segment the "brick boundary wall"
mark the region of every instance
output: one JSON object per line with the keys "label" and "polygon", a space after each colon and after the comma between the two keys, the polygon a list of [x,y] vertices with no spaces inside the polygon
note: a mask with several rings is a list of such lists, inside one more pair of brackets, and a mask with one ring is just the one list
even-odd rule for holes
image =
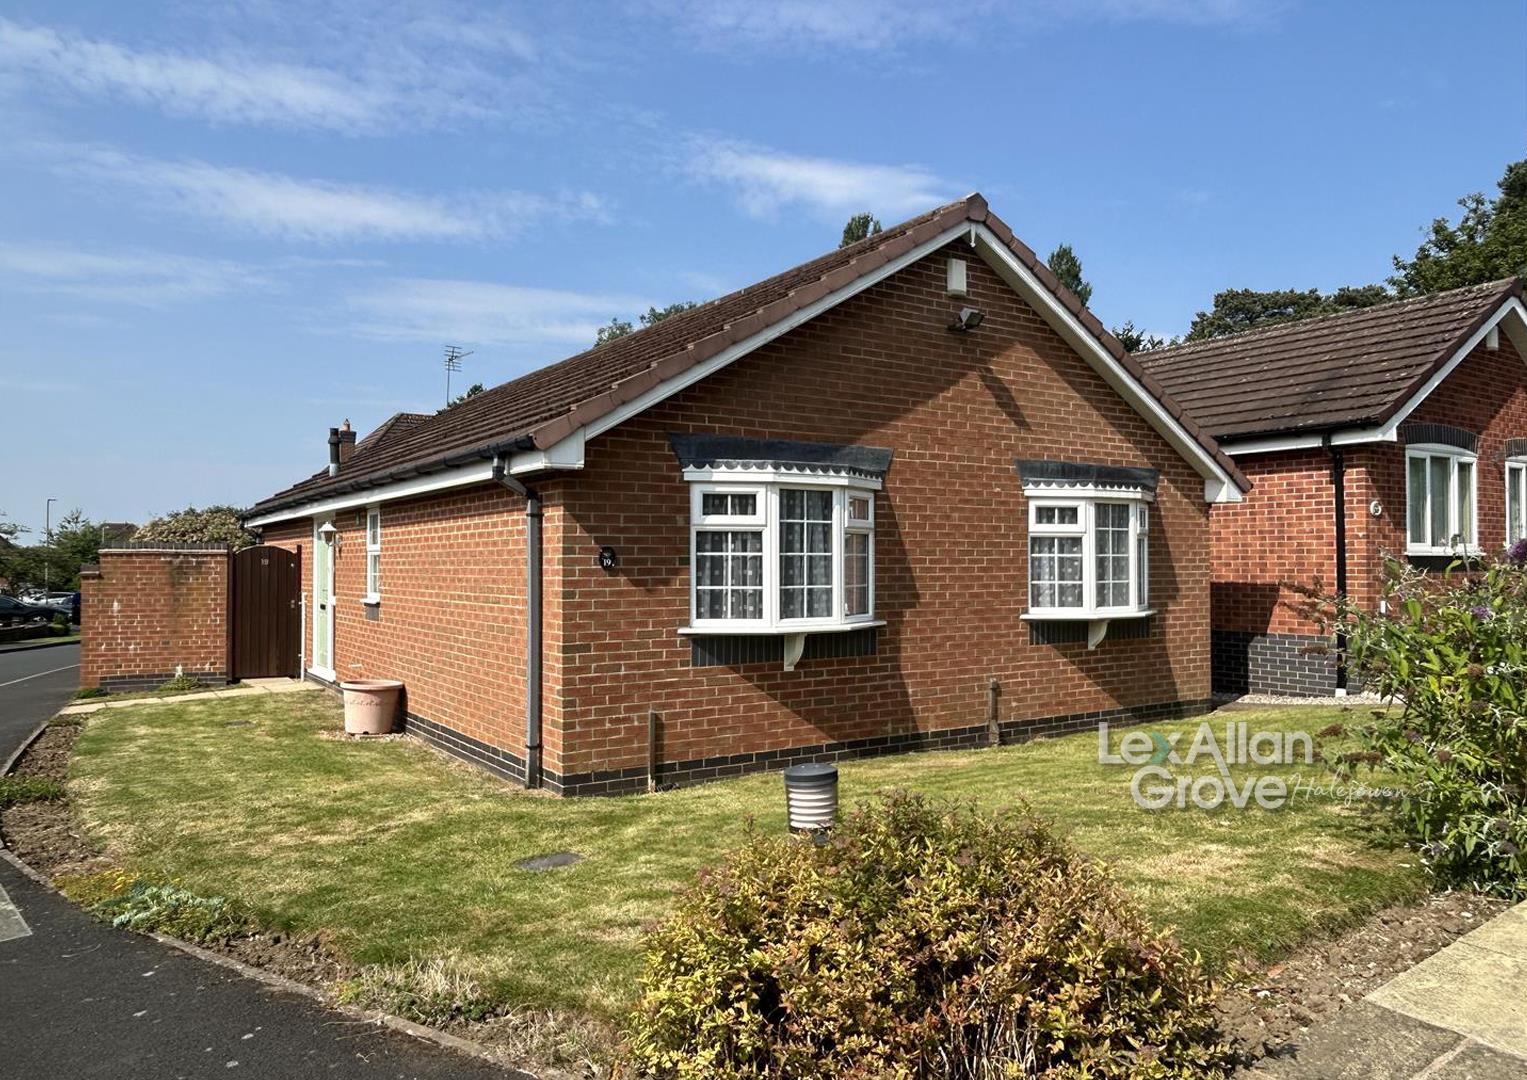
{"label": "brick boundary wall", "polygon": [[[974,749],[989,746],[989,728],[984,725],[932,730],[690,760],[657,763],[657,782],[660,789],[683,787],[811,762],[831,762],[918,751]],[[1212,700],[1165,703],[1071,714],[1046,718],[1003,721],[999,725],[1003,745],[1021,743],[1034,739],[1086,732],[1103,722],[1134,724],[1204,715],[1213,710]],[[413,738],[509,781],[524,782],[524,759],[411,713],[405,714],[404,731]],[[647,770],[642,767],[564,775],[546,770],[542,781],[547,790],[565,796],[610,796],[637,793],[646,790]]]}
{"label": "brick boundary wall", "polygon": [[226,545],[143,542],[117,544],[101,550],[99,564],[81,571],[81,685],[113,692],[152,689],[181,673],[210,686],[229,681],[229,604],[230,552]]}

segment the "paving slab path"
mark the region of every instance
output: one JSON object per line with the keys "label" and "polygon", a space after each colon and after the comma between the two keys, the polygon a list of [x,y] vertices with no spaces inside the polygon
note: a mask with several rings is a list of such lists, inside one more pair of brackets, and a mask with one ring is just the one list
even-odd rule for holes
{"label": "paving slab path", "polygon": [[1527,1076],[1527,905],[1520,904],[1407,970],[1324,1024],[1314,1026],[1295,1056],[1264,1060],[1244,1074],[1249,1080],[1521,1080]]}

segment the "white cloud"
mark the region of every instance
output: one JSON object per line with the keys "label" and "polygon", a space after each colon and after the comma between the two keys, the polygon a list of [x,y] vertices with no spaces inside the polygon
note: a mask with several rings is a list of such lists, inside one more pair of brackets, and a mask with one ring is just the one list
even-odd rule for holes
{"label": "white cloud", "polygon": [[871,209],[881,216],[900,217],[926,210],[959,196],[954,185],[919,165],[879,165],[791,154],[743,143],[696,139],[686,169],[694,177],[731,188],[747,213],[767,217],[785,207],[800,205],[829,216]]}
{"label": "white cloud", "polygon": [[278,173],[214,165],[192,159],[171,161],[135,156],[100,147],[54,147],[57,169],[104,185],[136,187],[163,205],[235,228],[284,238],[314,241],[379,240],[474,241],[501,238],[521,232],[537,218],[603,218],[605,211],[601,199],[589,193],[575,193],[553,197],[517,191],[497,191],[445,197],[409,193],[383,187],[298,178]]}
{"label": "white cloud", "polygon": [[0,278],[19,291],[60,294],[93,300],[153,306],[271,288],[272,282],[257,270],[235,262],[152,252],[99,252],[44,245],[32,246],[7,243],[0,247]]}
{"label": "white cloud", "polygon": [[[544,106],[548,77],[532,39],[501,17],[395,3],[388,6],[331,4],[315,11],[311,5],[265,0],[256,5],[220,7],[213,40],[190,49],[141,46],[0,18],[0,87],[14,96],[40,91],[156,107],[169,114],[226,123],[289,127],[361,135],[531,113]],[[255,53],[246,41],[259,40],[265,52]]]}
{"label": "white cloud", "polygon": [[597,329],[615,316],[643,310],[651,301],[637,297],[539,288],[469,280],[401,278],[383,282],[368,290],[351,294],[346,301],[354,316],[350,330],[360,335],[385,340],[440,342],[503,346],[554,346],[560,356],[592,346]]}
{"label": "white cloud", "polygon": [[110,42],[94,40],[41,27],[27,27],[0,18],[0,71],[89,97],[119,98],[160,107],[174,115],[198,115],[217,121],[347,130],[375,127],[383,115],[390,95],[321,69],[228,56],[208,58],[167,51],[135,51]]}
{"label": "white cloud", "polygon": [[1023,4],[988,0],[835,0],[832,4],[806,0],[649,0],[640,6],[677,24],[685,34],[706,47],[726,50],[764,46],[810,50],[857,50],[866,52],[913,48],[931,39],[985,44],[995,27],[1006,31],[1080,21],[1158,22],[1191,25],[1236,25],[1264,20],[1284,6],[1284,0],[1030,0]]}

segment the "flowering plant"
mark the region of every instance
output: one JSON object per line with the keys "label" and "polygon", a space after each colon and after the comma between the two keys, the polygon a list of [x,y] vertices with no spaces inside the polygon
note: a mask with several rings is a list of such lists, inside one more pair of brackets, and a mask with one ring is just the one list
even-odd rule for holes
{"label": "flowering plant", "polygon": [[1461,574],[1457,565],[1441,576],[1417,572],[1396,561],[1390,562],[1381,612],[1367,611],[1347,601],[1337,604],[1339,624],[1347,633],[1349,664],[1368,686],[1400,706],[1380,713],[1360,732],[1378,767],[1400,775],[1406,795],[1397,803],[1402,825],[1441,884],[1473,886],[1512,897],[1527,893],[1527,661],[1527,542],[1519,542],[1500,557],[1476,562]]}

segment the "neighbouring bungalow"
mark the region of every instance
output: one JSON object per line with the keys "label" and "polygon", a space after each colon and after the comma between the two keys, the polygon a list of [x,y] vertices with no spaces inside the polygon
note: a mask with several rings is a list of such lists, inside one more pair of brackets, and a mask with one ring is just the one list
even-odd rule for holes
{"label": "neighbouring bungalow", "polygon": [[1520,283],[1507,280],[1141,354],[1143,366],[1213,435],[1255,484],[1245,501],[1216,507],[1212,514],[1214,677],[1216,691],[1326,695],[1346,692],[1346,673],[1308,609],[1309,596],[1341,592],[1372,608],[1380,604],[1386,554],[1423,569],[1442,570],[1459,558],[1502,549],[1527,533],[1527,315]]}
{"label": "neighbouring bungalow", "polygon": [[246,520],[269,543],[299,551],[307,621],[302,648],[310,677],[323,681],[394,677],[406,683],[406,729],[415,736],[504,776],[566,794],[598,794],[693,782],[798,762],[911,749],[968,746],[1119,721],[1195,714],[1210,705],[1210,506],[1240,502],[1248,484],[1236,465],[975,194],[749,287],[426,416],[400,413],[358,443],[354,431],[333,430],[329,467],[252,507]]}

